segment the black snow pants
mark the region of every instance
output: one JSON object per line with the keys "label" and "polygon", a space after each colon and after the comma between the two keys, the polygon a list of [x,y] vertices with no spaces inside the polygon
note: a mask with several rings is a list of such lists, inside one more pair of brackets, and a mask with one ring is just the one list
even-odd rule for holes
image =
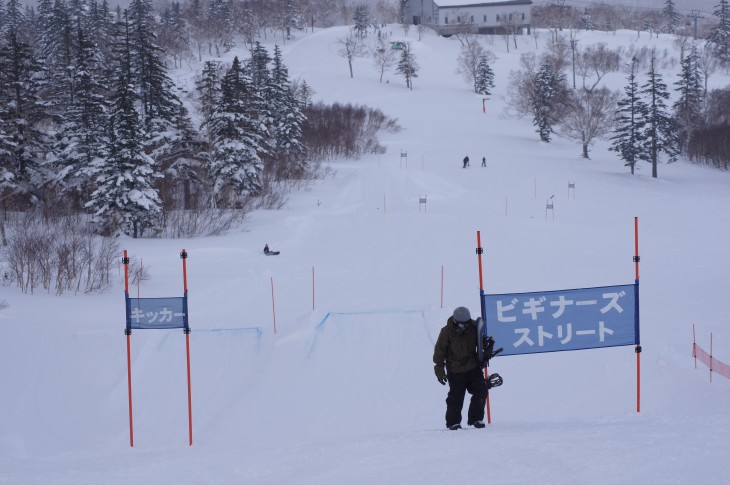
{"label": "black snow pants", "polygon": [[480,368],[475,369],[462,373],[448,373],[449,390],[446,401],[447,407],[445,419],[446,418],[446,427],[461,423],[462,415],[462,409],[466,390],[471,394],[470,404],[468,410],[468,423],[471,424],[476,421],[483,421],[484,417],[486,398],[488,393],[488,389],[484,380],[484,376]]}

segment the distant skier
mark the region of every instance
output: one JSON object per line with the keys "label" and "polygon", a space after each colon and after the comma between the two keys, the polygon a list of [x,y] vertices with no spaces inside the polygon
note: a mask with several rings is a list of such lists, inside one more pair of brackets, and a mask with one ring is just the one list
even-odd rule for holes
{"label": "distant skier", "polygon": [[467,156],[465,156],[463,160],[463,168],[467,168],[465,167],[469,166],[469,157]]}
{"label": "distant skier", "polygon": [[489,388],[501,385],[502,379],[496,374],[485,380],[481,369],[487,365],[489,357],[494,355],[490,346],[484,357],[484,362],[480,362],[477,351],[477,326],[466,307],[458,307],[441,330],[436,343],[433,356],[434,368],[437,379],[442,385],[449,384],[449,390],[446,401],[446,427],[451,430],[461,429],[462,409],[466,390],[471,394],[467,424],[476,428],[484,428],[485,403]]}
{"label": "distant skier", "polygon": [[483,167],[486,167],[486,157],[484,157],[482,158],[482,162],[481,166]]}
{"label": "distant skier", "polygon": [[270,251],[268,244],[265,244],[264,250],[263,250],[265,255],[269,256],[272,255],[278,255],[281,253],[278,251]]}

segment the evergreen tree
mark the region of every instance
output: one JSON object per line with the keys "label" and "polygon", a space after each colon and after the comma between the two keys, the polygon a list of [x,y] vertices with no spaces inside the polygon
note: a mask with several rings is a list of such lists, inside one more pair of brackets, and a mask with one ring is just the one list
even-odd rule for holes
{"label": "evergreen tree", "polygon": [[[6,15],[5,5],[3,1],[4,0],[0,0],[0,39],[3,39],[6,37],[5,25],[6,23]],[[0,44],[2,44],[2,41],[0,40]]]}
{"label": "evergreen tree", "polygon": [[701,121],[704,96],[704,88],[703,79],[699,63],[699,55],[695,46],[692,46],[690,53],[681,61],[681,71],[679,79],[675,82],[676,90],[679,94],[677,101],[673,105],[677,130],[678,144],[680,151],[685,147],[691,136],[692,132]]}
{"label": "evergreen tree", "polygon": [[18,0],[7,0],[5,8],[5,13],[3,17],[4,31],[4,37],[7,42],[10,42],[10,36],[14,36],[15,41],[27,45],[25,41],[25,36],[23,31],[23,27],[25,23],[25,17]]}
{"label": "evergreen tree", "polygon": [[662,11],[662,15],[664,19],[665,25],[665,32],[670,34],[674,34],[677,32],[680,25],[680,19],[679,14],[677,11],[673,0],[665,0],[665,6]]}
{"label": "evergreen tree", "polygon": [[302,175],[307,171],[306,150],[302,142],[302,126],[305,121],[305,117],[301,111],[299,104],[290,86],[287,70],[283,64],[279,47],[275,46],[272,60],[270,100],[272,104],[274,149],[273,158],[276,164],[275,171],[277,179],[294,178]]}
{"label": "evergreen tree", "polygon": [[270,74],[268,66],[272,59],[265,47],[262,46],[260,42],[256,41],[251,52],[251,57],[247,63],[247,67],[250,73],[251,79],[256,90],[259,95],[263,95],[264,92],[270,84]]}
{"label": "evergreen tree", "polygon": [[77,35],[78,52],[76,56],[77,76],[77,95],[73,98],[61,124],[55,151],[57,155],[55,166],[57,179],[62,185],[62,191],[70,193],[75,199],[77,207],[81,205],[80,197],[88,197],[92,172],[92,161],[100,156],[106,143],[106,131],[108,107],[105,95],[106,90],[105,81],[101,76],[100,53],[95,44],[86,38],[82,29],[78,28]]}
{"label": "evergreen tree", "polygon": [[40,3],[39,8],[40,25],[38,47],[39,53],[45,62],[45,68],[49,81],[50,102],[55,113],[62,115],[67,111],[74,100],[76,88],[76,62],[75,55],[78,50],[75,36],[76,28],[73,24],[71,10],[64,0],[55,0],[48,13],[46,9],[51,3]]}
{"label": "evergreen tree", "polygon": [[42,74],[42,66],[36,59],[29,45],[19,41],[12,23],[7,37],[0,45],[0,193],[13,193],[31,202],[36,202],[41,188],[46,182],[44,154],[51,151],[47,137],[38,127],[42,123],[48,120],[45,104],[42,100],[42,86],[38,81]]}
{"label": "evergreen tree", "polygon": [[154,185],[155,180],[162,176],[157,169],[157,163],[145,153],[141,142],[143,127],[135,105],[137,98],[132,81],[130,36],[128,31],[125,53],[119,68],[115,73],[116,89],[111,101],[112,108],[108,130],[108,144],[103,157],[95,161],[94,168],[96,187],[85,207],[92,210],[98,227],[106,234],[114,234],[120,231],[130,234],[135,238],[142,235],[147,228],[153,226],[161,209],[161,203],[158,192]]}
{"label": "evergreen tree", "polygon": [[630,167],[631,173],[635,173],[636,162],[640,159],[641,147],[644,141],[644,129],[647,107],[641,98],[639,92],[639,86],[636,76],[638,61],[634,56],[631,63],[628,83],[624,88],[625,95],[618,103],[618,108],[615,114],[615,126],[614,135],[611,139],[612,145],[609,150],[616,151],[621,159],[625,161],[625,165]]}
{"label": "evergreen tree", "polygon": [[542,141],[549,142],[553,129],[552,127],[555,121],[555,105],[559,98],[560,84],[562,78],[556,75],[552,67],[549,63],[545,63],[535,75],[533,82],[534,89],[529,100],[534,117],[533,122]]}
{"label": "evergreen tree", "polygon": [[711,31],[707,38],[707,42],[710,46],[715,56],[724,62],[730,62],[730,5],[727,0],[720,0],[720,3],[715,7],[716,9],[713,14],[719,20],[718,24]]}
{"label": "evergreen tree", "polygon": [[645,142],[639,158],[652,164],[652,177],[657,178],[658,156],[663,153],[668,155],[670,163],[675,161],[677,152],[677,138],[673,120],[668,111],[667,102],[669,94],[660,74],[656,69],[655,51],[652,51],[649,71],[647,75],[647,81],[641,86],[640,93],[645,101],[647,109],[645,118],[644,135]]}
{"label": "evergreen tree", "polygon": [[416,78],[419,67],[416,61],[415,56],[412,52],[411,47],[409,42],[404,42],[401,52],[401,56],[396,69],[396,72],[402,74],[405,79],[407,87],[412,90],[413,88],[413,78]]}
{"label": "evergreen tree", "polygon": [[218,104],[220,95],[220,73],[221,67],[219,61],[205,61],[200,79],[196,83],[196,87],[200,104],[200,110],[203,118],[202,127],[209,127],[214,113]]}
{"label": "evergreen tree", "polygon": [[[209,5],[206,14],[206,26],[208,31],[213,37],[215,41],[217,50],[219,44],[223,47],[225,52],[229,51],[235,46],[234,37],[233,12],[232,4],[230,0],[212,0]],[[216,56],[221,54],[216,51]]]}
{"label": "evergreen tree", "polygon": [[367,36],[367,32],[370,19],[370,15],[368,9],[366,5],[361,4],[361,5],[356,6],[353,17],[354,23],[354,29],[358,36],[358,37],[363,38]]}
{"label": "evergreen tree", "polygon": [[239,195],[254,195],[260,192],[261,186],[260,176],[263,169],[262,156],[266,154],[264,147],[266,139],[269,135],[262,126],[255,111],[250,108],[254,105],[250,101],[258,97],[254,89],[252,80],[245,73],[238,58],[235,57],[232,66],[226,73],[221,83],[221,97],[211,122],[211,132],[213,143],[210,165],[210,173],[213,179],[213,194],[217,205],[235,202]]}
{"label": "evergreen tree", "polygon": [[272,96],[272,80],[271,73],[268,66],[272,59],[265,47],[264,48],[257,40],[251,52],[251,56],[247,62],[246,67],[252,85],[253,93],[247,101],[250,104],[249,109],[265,127],[265,131],[270,135],[262,141],[262,146],[263,151],[270,152],[275,144],[273,137],[274,123],[274,112],[276,108]]}
{"label": "evergreen tree", "polygon": [[491,89],[495,87],[494,80],[494,73],[489,64],[487,56],[482,55],[479,59],[475,81],[475,92],[482,95],[491,95]]}
{"label": "evergreen tree", "polygon": [[594,28],[591,15],[586,6],[583,13],[579,19],[579,28],[583,30],[591,31],[595,29]]}
{"label": "evergreen tree", "polygon": [[160,46],[164,51],[173,56],[176,68],[181,55],[189,49],[186,32],[186,23],[182,16],[181,6],[179,2],[172,2],[171,6],[165,9],[160,16],[160,33],[158,38]]}
{"label": "evergreen tree", "polygon": [[168,75],[164,60],[164,52],[156,43],[158,26],[154,18],[151,3],[147,0],[132,0],[129,11],[131,70],[133,82],[138,88],[142,111],[146,151],[154,156],[164,156],[169,147],[165,146],[166,142],[177,135],[175,128],[178,124],[181,102],[174,93],[174,84]]}

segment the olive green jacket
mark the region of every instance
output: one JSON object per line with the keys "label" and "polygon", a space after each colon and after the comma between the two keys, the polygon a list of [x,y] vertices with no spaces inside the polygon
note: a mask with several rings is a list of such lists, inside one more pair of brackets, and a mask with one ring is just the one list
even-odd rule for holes
{"label": "olive green jacket", "polygon": [[437,378],[443,375],[445,365],[448,373],[463,373],[480,367],[477,355],[477,333],[476,324],[473,319],[468,322],[465,331],[461,334],[458,333],[453,323],[453,317],[449,317],[446,325],[441,330],[436,343],[433,356],[434,368]]}

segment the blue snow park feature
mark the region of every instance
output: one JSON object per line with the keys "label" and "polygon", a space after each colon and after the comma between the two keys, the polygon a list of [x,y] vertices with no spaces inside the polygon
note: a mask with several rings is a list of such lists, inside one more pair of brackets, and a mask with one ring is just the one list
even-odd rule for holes
{"label": "blue snow park feature", "polygon": [[627,285],[526,293],[483,295],[486,319],[486,333],[493,336],[496,342],[495,347],[504,347],[503,355],[513,355],[610,347],[639,344],[637,286]]}
{"label": "blue snow park feature", "polygon": [[127,329],[165,329],[188,328],[187,307],[187,297],[169,297],[167,298],[127,298]]}

